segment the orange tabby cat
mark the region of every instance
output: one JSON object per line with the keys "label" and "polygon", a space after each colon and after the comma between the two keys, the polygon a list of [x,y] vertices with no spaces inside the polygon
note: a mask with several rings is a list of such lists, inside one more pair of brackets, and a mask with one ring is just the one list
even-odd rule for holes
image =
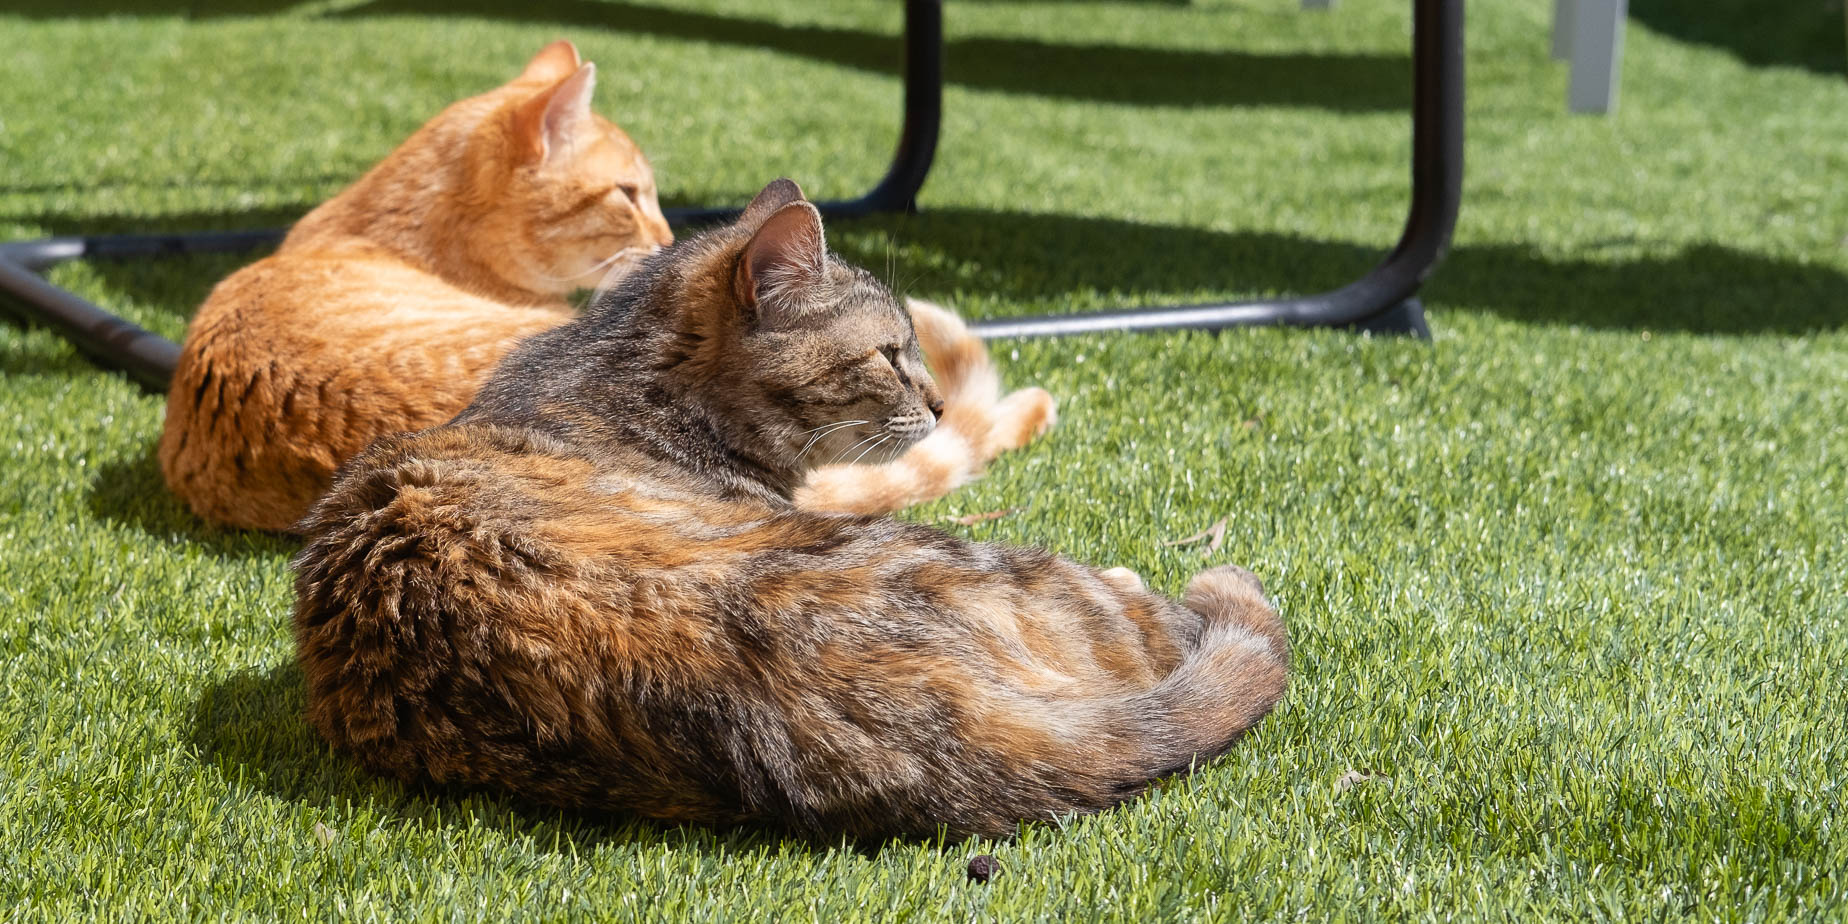
{"label": "orange tabby cat", "polygon": [[[214,289],[191,323],[170,391],[159,456],[166,482],[200,517],[239,527],[289,530],[330,483],[338,466],[377,437],[442,424],[464,408],[498,361],[520,340],[573,319],[567,295],[611,278],[674,239],[660,210],[650,164],[625,132],[589,110],[596,69],[563,40],[543,49],[517,78],[500,88],[449,106],[356,183],[300,220],[275,254],[233,274]],[[883,466],[830,466],[818,470],[797,501],[809,509],[879,514],[944,493],[974,476],[995,454],[1022,445],[1054,421],[1051,396],[1033,388],[999,399],[999,382],[984,350],[952,313],[915,301],[910,306],[926,356],[946,388],[945,427],[909,453]]]}

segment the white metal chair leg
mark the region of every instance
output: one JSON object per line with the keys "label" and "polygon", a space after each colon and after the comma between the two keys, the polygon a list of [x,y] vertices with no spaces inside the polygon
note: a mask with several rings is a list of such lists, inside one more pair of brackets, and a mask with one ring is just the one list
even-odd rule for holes
{"label": "white metal chair leg", "polygon": [[1568,60],[1571,56],[1571,43],[1574,27],[1574,18],[1578,0],[1554,0],[1554,12],[1551,51],[1551,57],[1555,60]]}
{"label": "white metal chair leg", "polygon": [[1571,77],[1568,98],[1570,111],[1586,113],[1608,113],[1616,109],[1620,81],[1623,38],[1627,14],[1627,0],[1566,0],[1566,4],[1572,6],[1570,51]]}

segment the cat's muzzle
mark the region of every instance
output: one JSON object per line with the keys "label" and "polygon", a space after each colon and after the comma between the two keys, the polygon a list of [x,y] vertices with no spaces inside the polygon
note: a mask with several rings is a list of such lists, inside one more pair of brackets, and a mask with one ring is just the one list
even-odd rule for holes
{"label": "cat's muzzle", "polygon": [[928,414],[913,414],[890,418],[884,425],[885,432],[897,441],[907,446],[921,440],[933,430],[936,424],[936,416]]}

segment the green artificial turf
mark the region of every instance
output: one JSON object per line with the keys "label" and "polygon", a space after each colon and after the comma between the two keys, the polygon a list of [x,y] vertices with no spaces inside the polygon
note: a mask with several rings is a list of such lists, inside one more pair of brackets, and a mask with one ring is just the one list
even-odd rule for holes
{"label": "green artificial turf", "polygon": [[[1434,343],[1274,329],[996,344],[1010,382],[1044,384],[1063,402],[1059,428],[917,519],[1020,509],[956,531],[1134,568],[1171,593],[1203,566],[1235,560],[1263,575],[1294,633],[1295,681],[1286,702],[1227,757],[1122,809],[989,842],[837,845],[560,815],[488,795],[419,790],[372,780],[329,752],[306,726],[287,628],[290,541],[205,528],[165,493],[151,458],[162,400],[90,366],[49,332],[0,323],[0,915],[47,917],[657,918],[698,920],[1815,919],[1848,914],[1848,841],[1842,830],[1848,703],[1848,106],[1839,4],[1634,0],[1620,113],[1606,119],[1564,113],[1565,68],[1546,57],[1549,4],[1475,2],[1469,11],[1469,172],[1455,250],[1428,287]],[[823,197],[856,193],[881,175],[898,123],[898,4],[842,0],[351,2],[13,0],[0,15],[0,238],[163,228],[261,227],[286,222],[337,190],[445,103],[505,80],[546,40],[568,35],[600,66],[599,104],[651,151],[670,203],[739,202],[782,173]],[[1345,0],[1330,14],[1301,13],[1293,0],[950,2],[944,141],[918,216],[835,224],[830,240],[907,291],[986,316],[1322,289],[1358,276],[1396,236],[1406,201],[1409,12],[1401,0]],[[55,279],[172,336],[213,281],[244,257],[63,266]],[[964,862],[986,851],[1004,871],[986,886],[965,881]],[[1224,548],[1172,545],[1226,517]]]}

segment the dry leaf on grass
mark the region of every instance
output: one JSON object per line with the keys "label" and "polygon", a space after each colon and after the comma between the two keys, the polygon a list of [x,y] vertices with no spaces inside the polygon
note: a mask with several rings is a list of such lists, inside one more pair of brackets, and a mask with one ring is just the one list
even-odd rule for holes
{"label": "dry leaf on grass", "polygon": [[1347,792],[1359,784],[1375,780],[1387,780],[1387,774],[1373,770],[1363,769],[1350,769],[1337,780],[1335,785],[1338,792]]}
{"label": "dry leaf on grass", "polygon": [[337,834],[331,829],[321,822],[316,822],[313,828],[313,834],[323,847],[331,847],[337,838]]}
{"label": "dry leaf on grass", "polygon": [[1163,543],[1168,547],[1193,544],[1210,539],[1206,549],[1209,553],[1216,552],[1223,546],[1229,516],[1222,518],[1201,532],[1188,537]]}
{"label": "dry leaf on grass", "polygon": [[1018,512],[1020,508],[1008,508],[1000,510],[970,514],[962,516],[945,518],[943,522],[952,523],[957,525],[968,526],[983,522],[991,521],[1011,515]]}

